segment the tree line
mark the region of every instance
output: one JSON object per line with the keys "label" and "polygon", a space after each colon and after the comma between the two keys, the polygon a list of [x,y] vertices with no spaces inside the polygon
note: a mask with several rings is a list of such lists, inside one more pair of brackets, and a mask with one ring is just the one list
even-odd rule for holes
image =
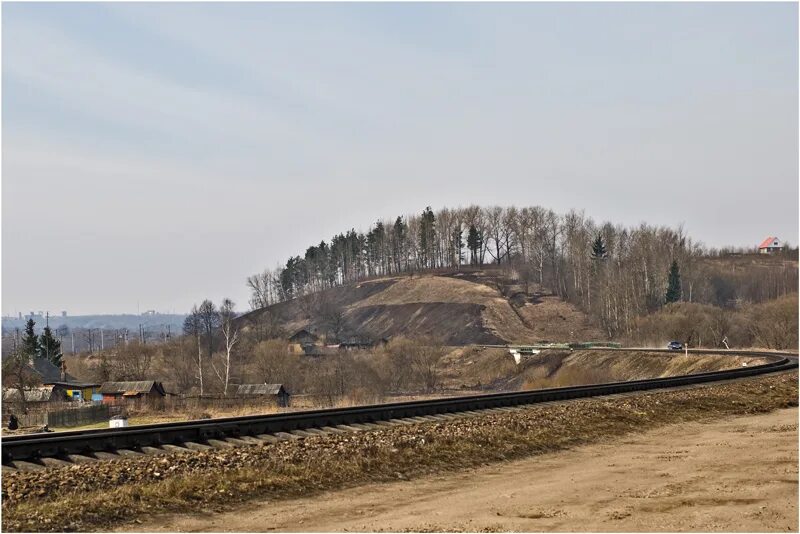
{"label": "tree line", "polygon": [[364,234],[353,229],[308,248],[303,256],[291,256],[284,265],[251,276],[246,280],[251,293],[250,306],[256,309],[325,289],[373,277],[443,268],[482,267],[491,265],[505,267],[528,288],[549,292],[579,306],[601,326],[609,338],[633,333],[637,317],[653,312],[669,302],[685,301],[727,307],[743,302],[761,302],[797,291],[797,267],[786,263],[759,270],[747,265],[731,272],[721,271],[703,260],[721,253],[704,247],[687,236],[682,227],[673,228],[643,224],[633,227],[596,222],[585,214],[574,210],[562,215],[541,207],[471,207],[433,211],[429,206],[419,214],[375,222]]}

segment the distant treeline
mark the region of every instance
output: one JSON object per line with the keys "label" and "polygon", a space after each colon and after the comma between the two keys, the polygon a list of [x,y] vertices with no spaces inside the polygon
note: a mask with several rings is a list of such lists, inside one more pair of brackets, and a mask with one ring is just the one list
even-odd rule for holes
{"label": "distant treeline", "polygon": [[499,265],[508,267],[522,282],[552,293],[583,308],[604,329],[609,338],[633,334],[637,318],[661,308],[667,301],[668,272],[675,261],[679,270],[678,300],[725,307],[774,299],[797,291],[797,248],[767,261],[754,261],[746,255],[757,250],[710,250],[686,236],[682,228],[657,227],[644,224],[632,227],[596,222],[582,212],[571,211],[563,216],[543,207],[471,207],[454,209],[444,208],[434,213],[429,206],[420,214],[377,222],[365,233],[352,229],[308,248],[303,256],[293,256],[282,266],[247,278],[253,310],[316,291],[377,276],[465,266]]}

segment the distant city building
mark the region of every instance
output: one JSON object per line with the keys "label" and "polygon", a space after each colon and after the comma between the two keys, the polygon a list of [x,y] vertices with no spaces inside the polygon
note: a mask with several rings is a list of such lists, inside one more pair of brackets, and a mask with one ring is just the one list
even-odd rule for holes
{"label": "distant city building", "polygon": [[61,316],[63,317],[67,317],[67,311],[61,311]]}
{"label": "distant city building", "polygon": [[770,254],[780,252],[784,249],[783,245],[777,237],[768,237],[759,245],[758,249],[759,253],[764,254]]}

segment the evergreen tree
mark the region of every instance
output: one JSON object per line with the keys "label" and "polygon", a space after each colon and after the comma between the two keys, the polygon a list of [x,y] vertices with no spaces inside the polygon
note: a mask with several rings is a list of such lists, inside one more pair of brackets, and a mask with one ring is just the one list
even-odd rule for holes
{"label": "evergreen tree", "polygon": [[482,245],[482,238],[481,234],[474,225],[470,225],[469,232],[468,230],[467,245],[471,253],[471,263],[476,266],[478,262],[478,251]]}
{"label": "evergreen tree", "polygon": [[403,268],[407,266],[407,257],[406,244],[408,225],[404,222],[402,217],[398,216],[393,227],[393,254],[396,266],[396,271],[400,272]]}
{"label": "evergreen tree", "polygon": [[62,362],[61,342],[53,335],[49,326],[46,326],[42,334],[39,339],[39,357],[47,359],[56,366],[60,367]]}
{"label": "evergreen tree", "polygon": [[602,238],[602,236],[598,234],[597,238],[595,240],[592,245],[591,258],[594,260],[600,259],[601,261],[607,257],[607,252],[604,244]]}
{"label": "evergreen tree", "polygon": [[435,217],[430,205],[421,215],[419,231],[420,261],[421,267],[435,267],[435,261],[433,248],[435,241]]}
{"label": "evergreen tree", "polygon": [[29,358],[34,358],[39,354],[40,346],[39,339],[34,330],[35,323],[32,318],[29,318],[26,324],[23,337],[21,341],[21,348],[20,350],[22,354]]}
{"label": "evergreen tree", "polygon": [[668,286],[665,297],[665,302],[667,304],[680,301],[681,295],[681,284],[679,268],[677,261],[673,260],[668,277]]}

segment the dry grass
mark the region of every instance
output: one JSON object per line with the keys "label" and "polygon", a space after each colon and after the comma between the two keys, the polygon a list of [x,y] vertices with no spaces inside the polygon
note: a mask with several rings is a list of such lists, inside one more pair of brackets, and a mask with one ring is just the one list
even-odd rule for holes
{"label": "dry grass", "polygon": [[455,470],[552,451],[662,425],[742,414],[760,413],[797,404],[797,373],[792,373],[706,388],[654,393],[619,399],[591,399],[555,406],[535,406],[520,412],[393,428],[381,431],[314,437],[298,441],[197,453],[104,462],[38,472],[6,474],[3,478],[3,531],[75,530],[103,529],[119,522],[133,522],[139,516],[162,512],[193,512],[222,509],[258,497],[282,499],[375,481],[387,481]]}

